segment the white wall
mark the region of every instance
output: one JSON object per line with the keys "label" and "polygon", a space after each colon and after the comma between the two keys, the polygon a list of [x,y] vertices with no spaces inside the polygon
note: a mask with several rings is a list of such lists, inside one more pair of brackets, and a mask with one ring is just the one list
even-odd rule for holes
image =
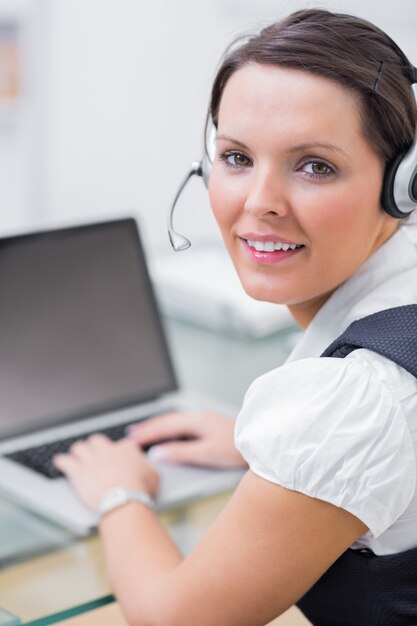
{"label": "white wall", "polygon": [[1,103],[0,108],[0,231],[19,229],[37,218],[39,207],[44,197],[44,134],[43,115],[45,108],[45,74],[42,70],[43,41],[45,36],[46,24],[44,9],[44,0],[0,0],[0,20],[16,23],[18,27],[20,54],[20,94],[15,103]]}
{"label": "white wall", "polygon": [[[151,249],[166,247],[165,214],[179,183],[192,160],[200,157],[203,125],[211,81],[221,53],[230,39],[243,30],[263,24],[297,8],[317,5],[359,14],[377,23],[395,39],[417,65],[417,3],[413,0],[381,1],[365,0],[314,2],[290,0],[157,0],[147,3],[135,0],[33,0],[42,11],[47,37],[37,42],[44,47],[42,76],[37,77],[43,93],[42,111],[37,113],[37,129],[30,131],[37,142],[37,149],[31,153],[32,174],[25,165],[20,176],[17,169],[7,183],[14,186],[16,208],[20,201],[21,219],[33,223],[53,223],[132,212],[141,214]],[[175,224],[195,241],[215,233],[204,188],[200,180],[196,180],[187,191],[178,208]],[[33,179],[27,187],[29,197],[18,199],[25,176]],[[11,207],[0,203],[0,220],[5,221]],[[9,139],[3,134],[3,151]],[[0,195],[6,182],[0,178]],[[19,153],[16,133],[14,147]],[[7,149],[13,155],[11,143]]]}
{"label": "white wall", "polygon": [[[143,215],[144,225],[152,240],[166,245],[165,213],[180,182],[191,162],[200,156],[203,124],[211,79],[219,56],[235,27],[236,15],[224,15],[221,2],[197,2],[190,0],[161,0],[147,4],[131,0],[54,0],[51,4],[51,54],[49,58],[49,71],[51,90],[48,147],[48,192],[46,205],[50,214],[57,217],[70,215],[85,216],[135,211]],[[177,224],[189,233],[210,229],[210,216],[205,191],[200,180],[196,180],[190,186],[179,209]]]}

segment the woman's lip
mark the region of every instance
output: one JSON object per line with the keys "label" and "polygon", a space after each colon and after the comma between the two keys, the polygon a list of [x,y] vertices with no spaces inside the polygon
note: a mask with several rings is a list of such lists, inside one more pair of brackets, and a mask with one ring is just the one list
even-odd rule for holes
{"label": "woman's lip", "polygon": [[240,238],[247,241],[250,240],[254,241],[267,242],[276,242],[285,243],[291,245],[295,245],[299,246],[304,245],[300,243],[286,238],[279,235],[271,234],[263,235],[252,233],[248,233],[246,234],[240,235]]}
{"label": "woman's lip", "polygon": [[250,246],[248,242],[245,239],[241,238],[242,244],[246,254],[251,261],[261,265],[269,265],[276,264],[291,258],[301,252],[304,248],[304,246],[293,249],[289,248],[288,250],[260,251]]}

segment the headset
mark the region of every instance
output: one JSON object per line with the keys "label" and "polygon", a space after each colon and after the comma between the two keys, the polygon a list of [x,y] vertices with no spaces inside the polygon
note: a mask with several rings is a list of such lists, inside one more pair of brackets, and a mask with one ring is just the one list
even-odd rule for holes
{"label": "headset", "polygon": [[[417,126],[416,128],[413,143],[408,150],[398,155],[387,165],[384,175],[381,196],[381,203],[384,210],[391,216],[399,219],[408,217],[417,207]],[[173,219],[174,210],[180,196],[191,177],[196,175],[202,178],[207,188],[215,152],[216,129],[211,118],[209,118],[206,126],[204,152],[201,160],[193,162],[190,170],[182,182],[178,190],[168,214],[168,221],[167,225],[170,242],[176,252],[188,249],[191,245],[190,240],[174,230]],[[416,104],[417,104],[417,68],[413,66],[401,49],[388,35],[384,33],[391,45],[403,61],[408,73]],[[373,88],[375,92],[382,69],[382,64]]]}
{"label": "headset", "polygon": [[[395,157],[387,166],[385,171],[381,199],[382,206],[389,215],[395,218],[404,218],[410,215],[417,207],[417,126],[416,128],[413,142],[409,150]],[[410,77],[415,100],[417,103],[417,68],[409,64]]]}

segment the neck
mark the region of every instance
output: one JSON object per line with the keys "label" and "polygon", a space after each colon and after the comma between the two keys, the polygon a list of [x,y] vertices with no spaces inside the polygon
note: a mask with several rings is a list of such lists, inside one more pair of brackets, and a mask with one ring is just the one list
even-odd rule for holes
{"label": "neck", "polygon": [[295,321],[304,329],[306,329],[315,316],[331,295],[333,291],[321,295],[309,301],[292,305],[288,305],[288,309]]}
{"label": "neck", "polygon": [[[295,321],[304,329],[306,329],[317,313],[338,287],[333,289],[310,300],[301,303],[286,305]],[[370,256],[384,244],[398,229],[400,224],[399,220],[387,216],[384,225],[364,261],[365,263]]]}

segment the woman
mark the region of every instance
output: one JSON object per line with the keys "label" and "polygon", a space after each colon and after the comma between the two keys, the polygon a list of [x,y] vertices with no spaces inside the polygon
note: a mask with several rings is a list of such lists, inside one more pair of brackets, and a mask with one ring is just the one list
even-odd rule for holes
{"label": "woman", "polygon": [[[56,465],[66,473],[83,502],[95,511],[108,489],[119,486],[145,494],[120,506],[105,505],[100,525],[112,586],[130,624],[263,625],[297,602],[314,624],[417,624],[416,580],[407,555],[417,562],[416,426],[411,418],[417,414],[417,379],[403,368],[372,350],[359,349],[342,359],[319,358],[325,348],[355,320],[386,309],[417,303],[417,251],[412,217],[400,221],[381,207],[381,191],[386,165],[411,146],[415,132],[416,107],[411,88],[412,70],[393,42],[377,28],[357,18],[308,9],[292,15],[228,52],[214,83],[209,113],[217,130],[216,151],[209,182],[210,201],[225,242],[245,290],[256,299],[285,304],[306,332],[286,364],[255,381],[248,391],[236,427],[234,449],[231,421],[216,414],[201,427],[197,416],[171,415],[138,426],[127,439],[115,444],[98,435],[74,445],[69,454],[56,457]],[[170,434],[193,434],[198,440],[157,447],[164,458],[232,465],[249,464],[249,469],[223,513],[189,557],[183,559],[145,500],[156,491],[157,475],[136,446]],[[412,590],[404,602],[403,589]],[[398,576],[406,571],[399,587]]]}

